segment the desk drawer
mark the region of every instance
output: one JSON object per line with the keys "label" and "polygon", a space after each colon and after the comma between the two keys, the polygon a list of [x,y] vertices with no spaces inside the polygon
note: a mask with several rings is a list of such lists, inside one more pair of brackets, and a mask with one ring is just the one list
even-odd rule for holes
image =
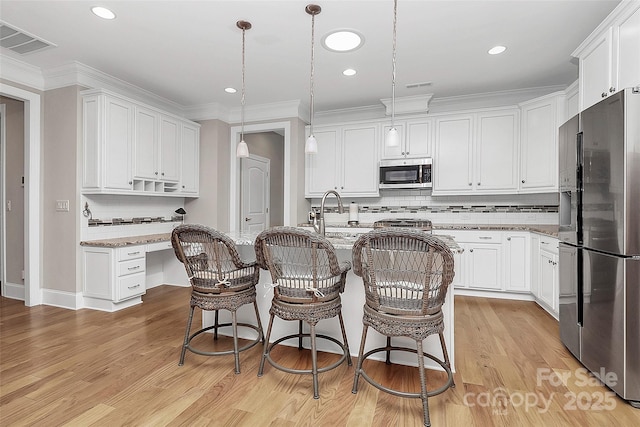
{"label": "desk drawer", "polygon": [[146,292],[145,277],[145,272],[142,273],[138,273],[125,276],[117,279],[117,296],[116,298],[118,301],[144,294]]}
{"label": "desk drawer", "polygon": [[117,267],[118,271],[117,273],[118,277],[146,271],[145,270],[145,266],[146,262],[145,258],[138,258],[140,259],[135,259],[128,261],[124,261],[118,262]]}
{"label": "desk drawer", "polygon": [[132,259],[143,258],[145,257],[145,246],[139,245],[134,246],[128,246],[116,249],[118,254],[117,259],[119,261],[124,261]]}

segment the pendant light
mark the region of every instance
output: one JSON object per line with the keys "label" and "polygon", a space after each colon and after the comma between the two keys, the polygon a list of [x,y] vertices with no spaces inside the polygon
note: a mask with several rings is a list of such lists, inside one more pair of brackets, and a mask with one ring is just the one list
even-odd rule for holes
{"label": "pendant light", "polygon": [[392,69],[392,96],[391,105],[392,109],[391,120],[391,127],[386,136],[386,146],[391,147],[399,146],[399,135],[396,127],[395,126],[395,91],[396,69],[396,42],[397,20],[397,0],[394,0],[393,25]]}
{"label": "pendant light", "polygon": [[306,6],[305,10],[311,17],[311,60],[310,83],[310,125],[309,134],[305,144],[305,153],[314,154],[318,151],[317,141],[314,135],[313,129],[314,107],[314,48],[315,17],[315,16],[321,12],[321,7],[314,4],[310,4]]}
{"label": "pendant light", "polygon": [[236,22],[236,26],[242,30],[242,81],[241,104],[241,140],[237,147],[236,156],[239,158],[245,158],[249,156],[248,146],[244,140],[244,121],[245,99],[245,31],[252,28],[251,22],[241,20]]}

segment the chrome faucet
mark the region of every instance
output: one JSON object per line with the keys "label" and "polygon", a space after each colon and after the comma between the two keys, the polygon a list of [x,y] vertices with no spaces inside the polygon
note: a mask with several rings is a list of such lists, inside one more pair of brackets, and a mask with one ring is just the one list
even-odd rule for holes
{"label": "chrome faucet", "polygon": [[341,215],[344,211],[342,201],[340,196],[338,192],[334,190],[329,190],[324,193],[321,202],[320,212],[313,211],[313,226],[315,231],[320,234],[325,235],[325,228],[324,209],[326,197],[330,194],[334,194],[338,201],[338,211]]}

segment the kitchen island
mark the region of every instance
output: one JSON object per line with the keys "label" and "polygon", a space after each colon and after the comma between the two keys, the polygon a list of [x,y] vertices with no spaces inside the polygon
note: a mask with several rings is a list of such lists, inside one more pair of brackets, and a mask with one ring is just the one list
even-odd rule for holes
{"label": "kitchen island", "polygon": [[[357,357],[363,326],[362,320],[365,301],[363,280],[351,270],[347,274],[345,290],[342,296],[342,311],[351,355]],[[449,287],[443,308],[445,326],[444,335],[452,367],[455,372],[454,321],[453,285]],[[257,290],[257,300],[263,326],[268,325],[269,313],[273,292],[271,286],[271,278],[268,272],[263,270],[260,275],[260,280]],[[334,245],[339,261],[352,261],[352,247],[357,237],[357,233],[332,232],[329,228],[326,237]],[[226,234],[235,242],[242,258],[246,260],[255,260],[254,242],[257,233],[244,233],[232,232]],[[316,332],[338,338],[341,334],[338,319],[327,319],[317,323]],[[272,336],[277,337],[297,333],[298,323],[276,319],[274,322]],[[439,358],[443,358],[438,335],[432,335],[424,341],[425,352],[430,353]],[[365,351],[385,345],[386,338],[374,331],[370,330]],[[393,362],[413,366],[418,366],[414,355],[396,351],[392,356]],[[238,322],[255,322],[255,314],[251,305],[238,309]],[[318,350],[336,353],[342,351],[334,344],[321,339],[318,343]],[[449,236],[439,236],[455,253],[462,250]],[[392,340],[400,346],[415,347],[415,342],[407,338],[399,337]],[[213,325],[213,313],[205,312],[203,316],[204,326]],[[426,367],[440,370],[443,368],[427,358]],[[220,312],[221,321],[230,321],[230,313]],[[384,361],[384,352],[371,357]],[[245,328],[239,328],[239,335],[251,332]],[[297,341],[291,340],[282,344],[297,345]],[[252,338],[249,334],[244,338]]]}

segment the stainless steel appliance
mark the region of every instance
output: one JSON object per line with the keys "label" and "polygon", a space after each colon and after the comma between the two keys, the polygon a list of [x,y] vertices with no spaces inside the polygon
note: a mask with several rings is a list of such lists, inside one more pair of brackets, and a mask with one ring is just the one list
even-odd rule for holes
{"label": "stainless steel appliance", "polygon": [[395,218],[393,219],[387,219],[375,221],[373,225],[376,229],[380,228],[391,227],[417,228],[423,231],[432,232],[432,221],[424,219],[402,218]]}
{"label": "stainless steel appliance", "polygon": [[381,160],[379,165],[380,175],[380,179],[379,188],[383,189],[394,188],[406,189],[415,188],[432,188],[432,158],[417,158],[413,159]]}
{"label": "stainless steel appliance", "polygon": [[628,88],[601,101],[567,122],[559,130],[560,168],[560,200],[559,305],[560,333],[562,341],[580,362],[621,397],[640,409],[640,88]]}

